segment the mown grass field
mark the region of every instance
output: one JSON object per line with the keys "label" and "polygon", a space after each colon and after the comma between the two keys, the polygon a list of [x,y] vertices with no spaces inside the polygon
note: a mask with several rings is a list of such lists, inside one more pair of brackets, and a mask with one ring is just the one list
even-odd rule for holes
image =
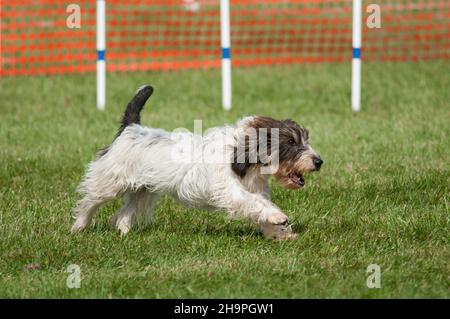
{"label": "mown grass field", "polygon": [[[0,297],[128,298],[267,297],[307,298],[324,297],[362,298],[450,297],[450,169],[450,68],[447,61],[425,63],[365,64],[363,71],[363,112],[353,115],[349,106],[350,69],[348,64],[329,64],[234,70],[234,108],[230,113],[220,110],[220,71],[165,73],[125,73],[108,75],[107,111],[101,113],[95,109],[95,75],[81,75],[2,79],[0,90]],[[295,242],[272,242],[264,240],[248,222],[231,220],[224,215],[189,209],[168,198],[159,201],[154,222],[150,228],[121,237],[109,226],[109,218],[120,205],[118,201],[105,206],[87,231],[75,236],[69,234],[72,208],[77,197],[74,190],[87,164],[99,148],[110,143],[116,131],[118,119],[135,89],[143,83],[152,83],[156,90],[143,113],[143,124],[172,129],[183,127],[192,130],[194,119],[203,119],[203,128],[232,122],[244,115],[259,114],[296,120],[310,129],[311,143],[321,154],[325,163],[320,173],[308,176],[303,191],[286,191],[273,183],[273,199],[289,216],[300,236]],[[366,269],[370,263],[381,266],[381,289],[369,289],[366,285]],[[66,267],[76,263],[82,268],[81,289],[68,289]]]}

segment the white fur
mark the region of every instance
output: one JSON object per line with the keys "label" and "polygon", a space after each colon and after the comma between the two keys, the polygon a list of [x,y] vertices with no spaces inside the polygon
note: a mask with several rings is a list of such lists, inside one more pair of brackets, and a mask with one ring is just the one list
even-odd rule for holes
{"label": "white fur", "polygon": [[144,127],[136,124],[126,127],[122,133],[112,144],[107,152],[89,164],[86,174],[77,190],[84,196],[74,208],[76,220],[72,228],[72,232],[80,231],[89,225],[95,212],[100,205],[115,198],[125,195],[125,204],[113,218],[113,225],[124,235],[136,224],[146,225],[150,219],[159,194],[168,194],[190,207],[224,210],[231,216],[249,218],[269,237],[282,238],[293,238],[290,228],[285,226],[287,218],[276,205],[271,202],[267,179],[268,175],[262,175],[257,168],[251,170],[242,179],[233,172],[230,164],[239,135],[245,131],[246,124],[253,118],[249,117],[240,121],[233,127],[227,126],[211,129],[203,136],[187,132],[170,133],[161,129]]}

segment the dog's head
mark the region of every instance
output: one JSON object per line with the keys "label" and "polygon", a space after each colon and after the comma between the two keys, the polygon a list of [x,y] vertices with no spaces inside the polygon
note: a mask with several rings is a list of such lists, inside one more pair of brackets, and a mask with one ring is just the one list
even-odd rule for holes
{"label": "dog's head", "polygon": [[237,146],[234,151],[234,156],[232,164],[232,170],[241,177],[244,177],[249,169],[257,167],[261,169],[266,168],[271,169],[270,173],[274,175],[277,181],[286,188],[291,189],[297,189],[302,187],[305,183],[304,174],[307,172],[318,171],[323,163],[320,157],[309,144],[309,131],[291,120],[278,120],[268,117],[257,116],[245,119],[238,124],[241,128],[241,133],[238,137]]}

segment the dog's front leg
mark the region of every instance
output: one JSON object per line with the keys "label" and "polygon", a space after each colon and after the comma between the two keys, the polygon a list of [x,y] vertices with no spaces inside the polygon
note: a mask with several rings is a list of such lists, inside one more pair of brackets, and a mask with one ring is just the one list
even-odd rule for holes
{"label": "dog's front leg", "polygon": [[291,226],[288,225],[288,217],[273,203],[261,194],[251,193],[240,187],[237,187],[230,191],[228,198],[232,200],[226,203],[226,207],[230,214],[234,216],[250,218],[257,226],[266,238],[278,240],[294,239],[298,236],[292,232]]}

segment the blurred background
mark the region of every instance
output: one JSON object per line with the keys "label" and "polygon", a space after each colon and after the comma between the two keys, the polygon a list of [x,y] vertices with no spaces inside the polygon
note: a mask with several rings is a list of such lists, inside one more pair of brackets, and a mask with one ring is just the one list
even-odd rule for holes
{"label": "blurred background", "polygon": [[[221,54],[220,37],[220,0],[107,0],[106,5],[106,58],[108,71],[203,69],[219,67]],[[246,67],[264,65],[334,62],[341,63],[351,61],[352,27],[352,0],[232,0],[230,9],[231,23],[232,67]],[[1,50],[0,63],[2,76],[58,74],[95,71],[96,51],[96,2],[88,0],[72,1],[81,7],[81,29],[69,29],[66,25],[66,7],[70,2],[45,0],[2,1]],[[385,61],[418,61],[450,58],[450,3],[446,0],[384,0],[377,3],[381,9],[381,29],[363,27],[363,42],[362,58],[364,62]],[[375,1],[363,1],[363,26],[371,12],[366,13],[367,6]]]}

